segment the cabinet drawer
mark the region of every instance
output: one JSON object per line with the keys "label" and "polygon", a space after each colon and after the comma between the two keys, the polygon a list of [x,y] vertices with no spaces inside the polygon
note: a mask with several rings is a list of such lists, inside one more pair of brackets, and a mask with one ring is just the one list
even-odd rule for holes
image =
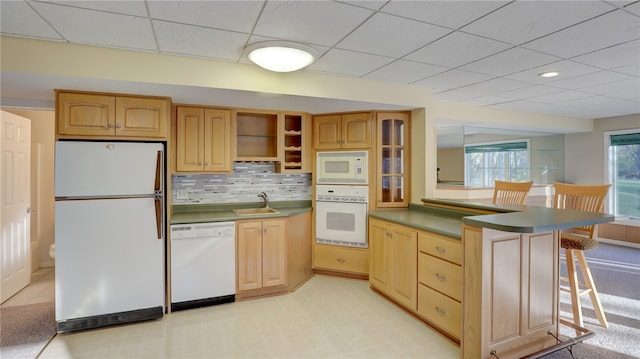
{"label": "cabinet drawer", "polygon": [[314,268],[340,271],[361,274],[368,274],[369,270],[369,252],[365,249],[361,249],[335,246],[325,245],[314,245]]}
{"label": "cabinet drawer", "polygon": [[461,265],[462,261],[462,246],[460,240],[434,234],[430,233],[420,232],[418,238],[418,247],[420,252],[423,252],[439,258]]}
{"label": "cabinet drawer", "polygon": [[462,292],[462,271],[460,266],[420,252],[418,262],[418,278],[419,282],[437,290],[461,302]]}
{"label": "cabinet drawer", "polygon": [[418,294],[418,313],[435,325],[449,333],[459,340],[461,336],[461,327],[462,323],[461,316],[461,303],[441,294],[419,283]]}

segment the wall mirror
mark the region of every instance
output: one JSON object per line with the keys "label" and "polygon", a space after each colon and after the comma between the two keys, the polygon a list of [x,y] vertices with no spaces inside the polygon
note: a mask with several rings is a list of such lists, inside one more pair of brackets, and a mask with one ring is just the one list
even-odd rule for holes
{"label": "wall mirror", "polygon": [[492,187],[495,179],[511,181],[526,181],[533,180],[535,185],[551,184],[556,181],[564,182],[564,138],[563,134],[469,126],[443,126],[437,126],[437,146],[438,186]]}

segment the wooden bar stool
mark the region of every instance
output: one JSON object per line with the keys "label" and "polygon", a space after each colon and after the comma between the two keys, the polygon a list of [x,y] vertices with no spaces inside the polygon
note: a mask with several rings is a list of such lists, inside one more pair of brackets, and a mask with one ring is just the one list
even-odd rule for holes
{"label": "wooden bar stool", "polygon": [[[597,318],[604,328],[608,328],[608,324],[587,262],[583,251],[597,247],[597,225],[591,225],[561,231],[561,247],[565,249],[568,278],[560,277],[561,281],[569,283],[569,288],[561,286],[561,290],[570,292],[571,298],[574,323],[583,328],[583,319],[580,299],[582,295],[589,294]],[[602,212],[604,199],[611,185],[599,185],[589,186],[554,183],[554,208],[569,209],[594,212]],[[575,264],[574,255],[577,260],[584,283],[579,282]]]}
{"label": "wooden bar stool", "polygon": [[523,205],[530,189],[533,183],[532,181],[528,182],[511,182],[495,180],[495,187],[493,197],[493,204],[518,205]]}

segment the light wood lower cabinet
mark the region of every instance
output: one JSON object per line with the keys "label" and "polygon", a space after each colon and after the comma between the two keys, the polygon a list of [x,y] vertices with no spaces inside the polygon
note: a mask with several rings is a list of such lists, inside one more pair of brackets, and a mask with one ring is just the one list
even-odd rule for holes
{"label": "light wood lower cabinet", "polygon": [[238,291],[258,289],[266,287],[281,286],[286,285],[286,256],[285,219],[266,219],[264,220],[245,220],[237,221],[237,287]]}
{"label": "light wood lower cabinet", "polygon": [[371,254],[371,265],[369,279],[372,286],[385,294],[398,303],[410,310],[415,311],[417,302],[417,275],[416,271],[417,255],[417,242],[418,232],[414,229],[375,219],[369,219],[369,243]]}
{"label": "light wood lower cabinet", "polygon": [[369,269],[369,253],[368,249],[344,247],[320,244],[315,244],[313,250],[313,269],[351,274],[359,276],[367,276]]}
{"label": "light wood lower cabinet", "polygon": [[548,332],[558,336],[558,286],[559,246],[557,232],[527,233],[513,233],[463,225],[464,259],[464,285],[462,358],[518,358],[554,345],[556,341]]}

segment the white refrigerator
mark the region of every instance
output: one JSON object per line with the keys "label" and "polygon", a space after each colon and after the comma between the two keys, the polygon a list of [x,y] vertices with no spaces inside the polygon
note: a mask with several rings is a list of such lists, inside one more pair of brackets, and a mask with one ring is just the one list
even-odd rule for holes
{"label": "white refrigerator", "polygon": [[58,141],[55,148],[55,262],[55,302],[58,331],[74,331],[160,318],[164,315],[165,296],[164,247],[165,214],[164,183],[164,144],[157,143]]}

